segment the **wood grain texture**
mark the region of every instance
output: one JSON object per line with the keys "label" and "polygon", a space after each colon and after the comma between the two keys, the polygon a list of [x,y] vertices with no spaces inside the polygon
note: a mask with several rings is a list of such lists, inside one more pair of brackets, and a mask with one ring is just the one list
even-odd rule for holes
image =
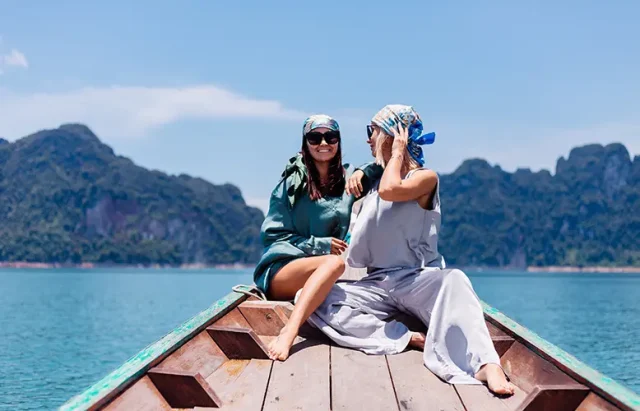
{"label": "wood grain texture", "polygon": [[220,407],[222,404],[221,400],[200,374],[196,373],[184,372],[156,367],[148,371],[147,375],[171,407],[176,408],[211,407]]}
{"label": "wood grain texture", "polygon": [[507,352],[501,357],[501,362],[505,371],[513,383],[528,393],[534,390],[535,387],[544,385],[551,386],[559,386],[563,385],[572,386],[576,385],[575,380],[563,372],[550,362],[537,355],[518,342],[514,342]]}
{"label": "wood grain texture", "polygon": [[497,353],[500,358],[510,349],[513,344],[515,340],[510,337],[507,336],[503,337],[492,337],[492,342]]}
{"label": "wood grain texture", "polygon": [[206,378],[206,380],[210,387],[222,398],[224,394],[228,389],[240,376],[251,361],[252,360],[228,360],[219,367],[216,371]]}
{"label": "wood grain texture", "polygon": [[575,411],[618,411],[621,409],[600,397],[592,392],[585,399]]}
{"label": "wood grain texture", "polygon": [[522,404],[526,397],[526,393],[517,387],[514,395],[509,397],[499,397],[490,392],[486,386],[482,385],[456,385],[455,388],[465,406],[467,411],[513,411]]}
{"label": "wood grain texture", "polygon": [[249,324],[237,307],[236,307],[225,315],[217,320],[213,325],[220,326],[228,327],[247,328],[251,328]]}
{"label": "wood grain texture", "polygon": [[330,385],[329,346],[310,340],[306,340],[294,345],[289,358],[283,362],[274,362],[268,387],[263,411],[302,410],[330,410]]}
{"label": "wood grain texture", "polygon": [[269,380],[273,362],[269,360],[250,360],[248,365],[242,371],[238,377],[230,384],[222,389],[220,393],[223,405],[220,409],[223,411],[260,411],[264,402],[266,393],[267,385]]}
{"label": "wood grain texture", "polygon": [[207,328],[206,330],[217,345],[229,359],[268,359],[267,348],[255,333],[251,329],[226,327],[215,325]]}
{"label": "wood grain texture", "polygon": [[191,340],[189,341],[159,364],[160,367],[173,369],[188,372],[200,373],[205,379],[227,360],[227,358],[206,331],[202,331]]}
{"label": "wood grain texture", "polygon": [[171,406],[169,405],[150,379],[146,376],[139,380],[104,408],[104,410],[111,411],[144,411],[167,410],[171,410]]}
{"label": "wood grain texture", "polygon": [[364,411],[381,410],[398,410],[398,404],[385,356],[375,355],[368,355],[361,352],[340,347],[331,347],[331,372],[332,382],[331,389],[333,410],[360,410]]}
{"label": "wood grain texture", "polygon": [[238,308],[241,313],[247,321],[256,334],[260,336],[278,336],[280,332],[287,322],[288,318],[284,313],[281,308],[275,308],[278,306],[274,303],[268,302],[243,302]]}
{"label": "wood grain texture", "polygon": [[566,385],[556,386],[536,386],[533,391],[529,393],[523,402],[516,411],[556,411],[575,410],[587,396],[589,392],[588,388],[578,383],[571,387]]}
{"label": "wood grain texture", "polygon": [[485,321],[488,330],[491,337],[511,337],[510,335],[490,322],[491,321]]}
{"label": "wood grain texture", "polygon": [[460,399],[455,391],[453,386],[441,380],[424,366],[422,352],[411,350],[399,354],[386,356],[388,363],[400,410],[415,411],[437,411],[442,410],[465,411]]}

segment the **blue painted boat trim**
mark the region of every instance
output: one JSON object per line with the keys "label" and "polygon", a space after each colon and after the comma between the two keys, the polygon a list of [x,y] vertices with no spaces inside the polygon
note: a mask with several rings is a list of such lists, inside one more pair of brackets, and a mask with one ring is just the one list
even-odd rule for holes
{"label": "blue painted boat trim", "polygon": [[562,370],[581,383],[586,385],[599,395],[616,404],[632,410],[640,410],[640,396],[633,391],[585,364],[570,354],[544,339],[532,331],[519,324],[496,309],[482,302],[485,317],[511,334],[535,352],[551,361]]}
{"label": "blue painted boat trim", "polygon": [[246,294],[232,292],[219,300],[209,307],[175,329],[161,339],[145,348],[111,373],[90,387],[86,391],[74,397],[60,407],[63,411],[95,409],[104,405],[131,384],[141,377],[150,369],[184,344],[211,323],[224,315],[241,302],[246,299]]}

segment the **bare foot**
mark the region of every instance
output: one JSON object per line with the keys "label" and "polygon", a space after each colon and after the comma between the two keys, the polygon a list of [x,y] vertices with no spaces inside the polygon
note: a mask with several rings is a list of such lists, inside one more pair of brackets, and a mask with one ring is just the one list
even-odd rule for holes
{"label": "bare foot", "polygon": [[288,358],[290,350],[297,335],[297,333],[295,330],[291,330],[285,325],[276,339],[271,342],[268,349],[268,355],[270,359],[274,360],[284,361]]}
{"label": "bare foot", "polygon": [[479,371],[475,376],[476,379],[487,383],[489,390],[496,394],[503,395],[513,395],[515,391],[515,387],[512,383],[508,382],[502,369],[498,364],[490,363],[482,366]]}
{"label": "bare foot", "polygon": [[424,350],[425,342],[425,335],[421,333],[416,332],[412,332],[411,337],[409,342],[409,346],[416,348],[422,351]]}

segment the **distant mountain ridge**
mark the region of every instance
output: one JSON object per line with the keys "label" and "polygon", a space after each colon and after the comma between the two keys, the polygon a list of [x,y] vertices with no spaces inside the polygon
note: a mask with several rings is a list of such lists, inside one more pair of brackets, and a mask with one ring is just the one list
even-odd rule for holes
{"label": "distant mountain ridge", "polygon": [[473,159],[465,161],[454,173],[441,176],[441,192],[443,215],[441,250],[449,263],[464,266],[505,266],[519,268],[530,266],[640,266],[640,157],[631,158],[627,149],[620,143],[605,146],[594,144],[572,149],[567,159],[558,159],[555,176],[545,170],[534,173],[527,169],[520,169],[513,173],[504,172],[499,166],[492,167],[484,160]]}
{"label": "distant mountain ridge", "polygon": [[[11,143],[0,138],[0,262],[38,262],[68,264],[91,263],[118,264],[253,264],[263,252],[258,233],[264,216],[260,210],[247,206],[238,188],[230,184],[218,185],[185,175],[173,176],[139,167],[127,158],[117,155],[83,124],[68,124],[55,129],[41,131]],[[547,171],[532,172],[526,168],[509,173],[480,159],[465,160],[454,173],[440,175],[443,221],[440,248],[449,265],[523,268],[527,266],[640,266],[640,156],[632,158],[622,144],[589,145],[573,149],[567,158],[559,158],[555,175]]]}
{"label": "distant mountain ridge", "polygon": [[214,185],[204,180],[183,175],[173,176],[139,167],[130,160],[117,155],[88,128],[78,124],[68,124],[52,130],[44,130],[12,143],[0,143],[0,261],[25,261],[57,263],[166,264],[210,264],[251,263],[258,259],[262,249],[259,239],[259,231],[263,216],[261,211],[246,205],[238,188],[232,185]]}

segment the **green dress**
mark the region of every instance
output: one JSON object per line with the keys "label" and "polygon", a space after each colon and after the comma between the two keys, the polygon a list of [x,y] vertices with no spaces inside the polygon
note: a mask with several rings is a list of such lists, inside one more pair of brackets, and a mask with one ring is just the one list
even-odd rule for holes
{"label": "green dress", "polygon": [[[312,256],[330,255],[332,237],[344,240],[348,231],[352,207],[356,199],[354,195],[344,193],[340,196],[322,198],[316,201],[310,199],[306,187],[302,187],[303,174],[284,176],[271,194],[269,210],[261,229],[261,239],[264,246],[264,252],[254,271],[254,281],[257,287],[267,295],[271,279],[282,267],[295,259]],[[364,190],[363,195],[369,190],[372,181],[376,181],[382,176],[383,168],[373,163],[369,163],[359,168],[365,175],[362,182]],[[345,163],[345,175],[347,180],[357,169]],[[299,193],[293,200],[294,187],[298,189]]]}

